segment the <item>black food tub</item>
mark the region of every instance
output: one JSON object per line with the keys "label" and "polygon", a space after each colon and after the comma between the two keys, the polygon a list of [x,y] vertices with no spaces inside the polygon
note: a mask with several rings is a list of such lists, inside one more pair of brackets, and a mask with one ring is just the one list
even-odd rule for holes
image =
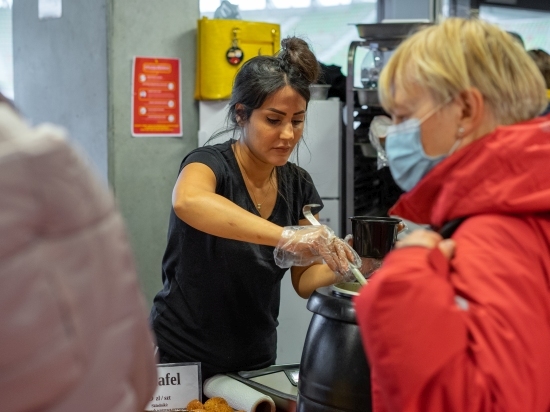
{"label": "black food tub", "polygon": [[354,305],[351,299],[360,285],[345,285],[341,284],[317,289],[308,300],[307,308],[313,313],[306,337],[300,365],[300,375],[298,385],[297,412],[368,412],[372,410],[370,375],[370,371],[362,345],[359,329],[356,320]]}

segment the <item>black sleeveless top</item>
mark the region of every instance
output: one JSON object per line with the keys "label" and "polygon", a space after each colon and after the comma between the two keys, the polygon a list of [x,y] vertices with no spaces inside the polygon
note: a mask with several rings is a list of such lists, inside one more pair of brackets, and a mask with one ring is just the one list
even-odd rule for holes
{"label": "black sleeveless top", "polygon": [[[173,360],[179,362],[200,361],[210,374],[262,368],[274,364],[276,357],[276,330],[279,311],[281,280],[286,270],[275,266],[272,247],[216,237],[194,229],[178,218],[172,209],[170,215],[167,246],[162,263],[163,288],[155,297],[151,314],[151,320],[160,350]],[[252,213],[257,211],[248,193],[231,146],[233,139],[221,144],[198,148],[185,157],[179,171],[188,164],[196,162],[203,163],[212,169],[216,177],[216,192]],[[276,168],[279,191],[274,209],[268,220],[280,226],[297,225],[299,220],[303,218],[302,207],[307,204],[322,202],[309,174],[294,164],[289,162],[283,166]],[[318,213],[322,206],[312,211]]]}

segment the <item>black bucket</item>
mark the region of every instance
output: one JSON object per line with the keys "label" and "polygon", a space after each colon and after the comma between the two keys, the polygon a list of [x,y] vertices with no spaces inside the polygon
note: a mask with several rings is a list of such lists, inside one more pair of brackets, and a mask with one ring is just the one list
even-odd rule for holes
{"label": "black bucket", "polygon": [[357,293],[350,293],[347,298],[345,293],[335,293],[343,287],[323,287],[316,290],[309,299],[307,307],[313,314],[306,337],[300,365],[300,373],[298,385],[297,412],[370,412],[372,408],[370,380],[370,371],[361,341],[359,328],[356,322],[355,310],[350,296]]}
{"label": "black bucket", "polygon": [[388,252],[392,249],[397,237],[398,229],[401,220],[396,218],[386,217],[364,216],[349,217],[352,222],[353,248],[361,257],[366,258],[383,259]]}

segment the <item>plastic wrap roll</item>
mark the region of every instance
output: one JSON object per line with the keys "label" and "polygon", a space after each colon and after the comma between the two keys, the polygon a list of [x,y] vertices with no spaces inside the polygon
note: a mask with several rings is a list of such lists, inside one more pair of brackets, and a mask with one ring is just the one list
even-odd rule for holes
{"label": "plastic wrap roll", "polygon": [[275,412],[276,408],[272,398],[226,375],[215,375],[205,381],[203,389],[204,394],[210,398],[217,397],[221,397],[225,399],[232,408],[239,410],[244,410],[248,412]]}

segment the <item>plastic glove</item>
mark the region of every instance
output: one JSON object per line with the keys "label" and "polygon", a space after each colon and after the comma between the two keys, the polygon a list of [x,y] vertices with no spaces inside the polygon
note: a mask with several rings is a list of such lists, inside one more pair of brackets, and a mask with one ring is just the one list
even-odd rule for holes
{"label": "plastic glove", "polygon": [[354,250],[345,242],[341,239],[335,236],[333,231],[328,226],[322,225],[317,226],[311,225],[305,226],[289,226],[284,228],[281,238],[277,246],[274,251],[275,262],[279,267],[286,268],[293,266],[305,266],[315,263],[320,263],[324,260],[327,265],[336,273],[340,276],[345,276],[349,271],[348,261],[357,263],[360,259]]}
{"label": "plastic glove", "polygon": [[[360,262],[357,266],[365,278],[369,278],[375,271],[381,267],[383,260],[381,259],[369,258],[359,257]],[[353,247],[353,238],[352,234],[348,234],[343,240],[351,246],[349,247]]]}

